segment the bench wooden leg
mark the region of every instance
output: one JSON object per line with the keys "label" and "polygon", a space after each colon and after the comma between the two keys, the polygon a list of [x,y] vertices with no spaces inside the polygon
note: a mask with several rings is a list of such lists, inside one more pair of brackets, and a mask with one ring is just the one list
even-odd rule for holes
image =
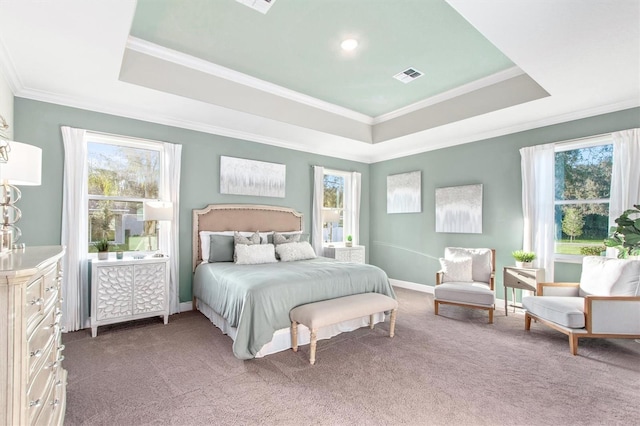
{"label": "bench wooden leg", "polygon": [[298,337],[297,339],[298,323],[294,321],[291,324],[291,338],[292,348],[294,352],[297,352],[298,348]]}
{"label": "bench wooden leg", "polygon": [[317,334],[317,330],[316,329],[312,329],[310,335],[310,365],[314,365],[316,360],[316,356]]}
{"label": "bench wooden leg", "polygon": [[391,312],[390,319],[390,337],[394,337],[395,329],[395,325],[396,319],[397,309],[393,309]]}
{"label": "bench wooden leg", "polygon": [[370,325],[369,323],[370,329],[372,329],[374,328],[374,316],[372,313],[370,316]]}

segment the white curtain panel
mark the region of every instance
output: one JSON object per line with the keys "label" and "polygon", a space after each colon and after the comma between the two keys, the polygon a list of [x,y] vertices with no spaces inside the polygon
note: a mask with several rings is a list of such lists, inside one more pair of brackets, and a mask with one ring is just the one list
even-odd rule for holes
{"label": "white curtain panel", "polygon": [[313,202],[312,203],[312,224],[311,235],[312,245],[317,256],[323,256],[322,212],[324,191],[324,167],[320,166],[314,166]]}
{"label": "white curtain panel", "polygon": [[82,329],[88,321],[89,310],[88,287],[88,218],[86,213],[87,205],[87,142],[85,138],[86,130],[62,126],[61,130],[63,138],[64,151],[63,204],[61,234],[61,242],[67,249],[63,262],[62,294],[63,298],[62,307],[63,313],[62,320],[66,332]]}
{"label": "white curtain panel", "polygon": [[521,160],[522,184],[522,203],[524,219],[523,250],[535,252],[537,256],[533,266],[545,269],[545,281],[552,282],[554,278],[554,196],[555,158],[554,143],[520,148]]}
{"label": "white curtain panel", "polygon": [[351,195],[352,205],[350,211],[350,230],[349,232],[352,236],[354,245],[359,244],[359,220],[360,216],[361,194],[361,173],[357,172],[351,172]]}
{"label": "white curtain panel", "polygon": [[172,202],[173,212],[173,219],[170,221],[159,221],[160,241],[160,252],[165,253],[169,255],[169,298],[170,314],[180,313],[179,286],[179,202],[182,145],[167,143],[163,143],[163,164],[163,193],[160,194],[163,201],[168,201]]}
{"label": "white curtain panel", "polygon": [[618,217],[626,210],[630,208],[635,204],[640,204],[640,129],[632,129],[613,133],[613,157],[609,220],[610,226],[616,226],[614,220]]}

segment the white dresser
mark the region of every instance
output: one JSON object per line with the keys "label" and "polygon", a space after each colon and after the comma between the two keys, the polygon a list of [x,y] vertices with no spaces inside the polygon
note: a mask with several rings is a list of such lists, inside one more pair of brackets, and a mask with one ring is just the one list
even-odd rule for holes
{"label": "white dresser", "polygon": [[142,259],[127,258],[120,260],[115,259],[103,260],[93,259],[91,263],[91,322],[92,336],[95,337],[99,326],[155,316],[163,316],[167,325],[169,313],[168,290],[169,278],[168,257],[149,257]]}
{"label": "white dresser", "polygon": [[351,247],[340,246],[334,247],[324,247],[324,257],[333,258],[340,261],[365,264],[365,246],[355,245]]}
{"label": "white dresser", "polygon": [[29,247],[20,251],[12,251],[0,256],[0,425],[62,425],[66,406],[66,384],[67,372],[62,368],[63,350],[60,321],[62,316],[61,278],[62,274],[61,263],[65,250],[60,246]]}

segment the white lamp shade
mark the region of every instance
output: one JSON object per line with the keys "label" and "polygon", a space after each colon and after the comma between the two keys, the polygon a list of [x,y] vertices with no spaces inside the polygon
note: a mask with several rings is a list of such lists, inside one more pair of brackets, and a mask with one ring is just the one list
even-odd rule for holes
{"label": "white lamp shade", "polygon": [[12,141],[9,142],[10,150],[8,153],[8,159],[6,163],[0,163],[0,183],[16,185],[24,185],[37,186],[41,184],[42,149],[28,144]]}
{"label": "white lamp shade", "polygon": [[340,218],[340,210],[330,209],[328,210],[323,210],[322,214],[323,222],[328,223],[332,223],[339,222]]}
{"label": "white lamp shade", "polygon": [[145,202],[143,206],[143,220],[148,221],[154,220],[159,221],[168,220],[168,221],[173,219],[173,205],[171,202],[157,201],[151,201],[149,202]]}

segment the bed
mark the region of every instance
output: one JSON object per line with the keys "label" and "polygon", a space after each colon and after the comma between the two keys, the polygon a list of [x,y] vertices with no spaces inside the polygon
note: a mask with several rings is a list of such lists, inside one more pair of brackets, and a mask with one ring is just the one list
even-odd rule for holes
{"label": "bed", "polygon": [[[203,252],[201,237],[208,238],[206,232],[227,233],[234,231],[269,233],[300,233],[303,228],[302,214],[286,207],[236,204],[210,205],[202,209],[193,210],[193,262],[194,276],[193,285],[194,307],[204,314],[212,323],[233,339],[233,354],[240,359],[252,359],[291,348],[289,311],[298,305],[355,294],[373,292],[396,298],[386,273],[376,266],[342,262],[322,257],[288,262],[242,265],[231,262],[208,262],[207,254]],[[369,316],[323,328],[318,333],[318,339],[325,339],[369,324]],[[309,331],[300,326],[299,344],[309,343]],[[376,322],[384,321],[384,312],[375,317]]]}

